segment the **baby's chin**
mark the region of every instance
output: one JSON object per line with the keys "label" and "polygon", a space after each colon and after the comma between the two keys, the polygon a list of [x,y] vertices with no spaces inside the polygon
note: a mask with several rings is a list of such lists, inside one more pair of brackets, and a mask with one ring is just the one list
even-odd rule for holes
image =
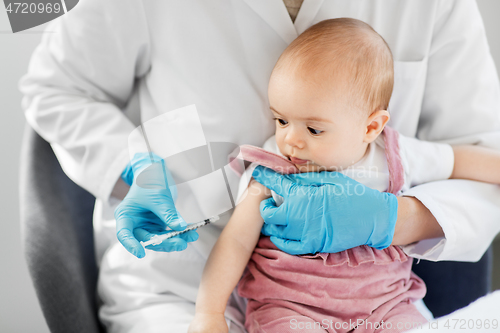
{"label": "baby's chin", "polygon": [[310,163],[303,165],[299,165],[295,164],[295,165],[299,170],[300,173],[313,172],[333,171],[338,171],[338,168],[334,166],[330,167],[322,166]]}

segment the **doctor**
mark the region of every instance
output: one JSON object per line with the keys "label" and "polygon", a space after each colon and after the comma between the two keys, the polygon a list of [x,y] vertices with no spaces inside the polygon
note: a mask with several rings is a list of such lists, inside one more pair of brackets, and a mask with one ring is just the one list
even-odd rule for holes
{"label": "doctor", "polygon": [[[391,126],[405,135],[432,141],[479,144],[500,149],[500,87],[477,6],[474,1],[421,1],[373,0],[341,1],[305,0],[293,23],[282,0],[255,0],[185,1],[85,0],[69,13],[54,22],[33,55],[28,73],[21,82],[26,118],[30,125],[51,144],[64,170],[71,179],[96,196],[95,224],[99,257],[110,246],[101,264],[99,292],[104,302],[101,317],[111,332],[181,332],[186,330],[194,313],[194,301],[204,262],[222,227],[214,225],[199,229],[199,239],[182,252],[149,252],[141,261],[130,255],[115,239],[113,211],[126,193],[129,205],[121,205],[118,234],[127,249],[138,256],[134,217],[149,211],[160,213],[161,208],[142,208],[143,199],[120,179],[134,176],[123,174],[129,164],[127,141],[129,133],[139,124],[166,112],[191,104],[196,105],[207,141],[221,141],[260,146],[275,131],[267,100],[267,82],[274,64],[285,47],[305,29],[321,20],[338,17],[353,17],[369,23],[390,44],[395,60],[395,87],[391,104]],[[466,181],[451,180],[417,186],[399,201],[396,224],[381,226],[380,236],[386,235],[412,256],[425,259],[474,261],[480,258],[500,229],[500,189],[496,186]],[[227,315],[231,332],[241,332],[241,315],[236,297]],[[188,238],[163,245],[163,251],[184,249],[186,243],[198,238],[192,232]],[[285,239],[293,223],[274,236]],[[360,209],[361,201],[352,203],[351,209]],[[360,240],[355,239],[348,244],[336,244],[349,247]],[[367,227],[369,233],[378,227],[372,224]],[[156,223],[171,222],[166,217]]]}

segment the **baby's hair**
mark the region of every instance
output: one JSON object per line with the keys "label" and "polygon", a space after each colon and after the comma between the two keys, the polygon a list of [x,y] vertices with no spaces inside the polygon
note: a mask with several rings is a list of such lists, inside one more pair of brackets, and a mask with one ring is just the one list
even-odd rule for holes
{"label": "baby's hair", "polygon": [[340,92],[343,96],[347,93],[352,108],[365,110],[369,114],[378,110],[387,110],[394,84],[393,58],[389,47],[383,38],[369,25],[359,20],[350,18],[339,18],[322,21],[310,27],[291,43],[279,58],[273,72],[283,68],[306,78],[320,79],[328,84],[337,80],[347,82],[347,89]]}

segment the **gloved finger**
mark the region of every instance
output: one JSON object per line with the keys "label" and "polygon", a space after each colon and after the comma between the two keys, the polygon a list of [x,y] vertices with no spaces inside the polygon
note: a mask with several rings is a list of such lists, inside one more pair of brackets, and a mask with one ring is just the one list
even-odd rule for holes
{"label": "gloved finger", "polygon": [[141,170],[134,171],[134,182],[138,187],[146,189],[154,189],[158,190],[165,189],[167,179],[164,177],[161,163],[158,162],[152,163],[149,161],[143,165]]}
{"label": "gloved finger", "polygon": [[180,231],[184,230],[187,226],[186,222],[180,215],[177,211],[174,204],[173,200],[166,195],[163,202],[153,206],[151,210],[152,210],[154,214],[170,228],[176,231]]}
{"label": "gloved finger", "polygon": [[167,252],[182,251],[186,249],[188,245],[188,243],[183,239],[178,236],[177,236],[164,240],[161,244],[155,245],[150,245],[146,246],[147,249],[156,251],[161,252]]}
{"label": "gloved finger", "polygon": [[179,235],[179,237],[183,239],[184,240],[189,243],[189,242],[193,242],[199,239],[199,234],[195,231],[197,230],[192,230],[187,232],[186,232]]}
{"label": "gloved finger", "polygon": [[299,241],[285,239],[279,238],[273,236],[271,237],[270,238],[271,242],[276,245],[279,249],[289,254],[293,255],[304,254],[308,253],[308,251],[302,248],[302,243]]}
{"label": "gloved finger", "polygon": [[127,214],[123,212],[126,207],[126,199],[115,209],[114,215],[116,220],[116,225],[117,237],[120,242],[125,248],[129,252],[139,258],[143,258],[145,255],[144,249],[134,236],[132,230],[134,230],[134,223],[133,219]]}
{"label": "gloved finger", "polygon": [[[163,224],[161,225],[148,224],[146,225],[141,225],[140,228],[142,228],[148,232],[152,234],[160,234],[165,232],[166,230],[164,225]],[[157,219],[156,215],[155,218],[156,219]]]}
{"label": "gloved finger", "polygon": [[133,232],[129,229],[125,228],[120,228],[122,229],[117,229],[117,238],[127,251],[134,255],[138,258],[142,258],[145,256],[145,252],[143,247],[139,242],[134,236]]}
{"label": "gloved finger", "polygon": [[284,239],[297,240],[301,240],[299,239],[295,239],[290,233],[288,228],[287,230],[287,226],[271,225],[264,224],[262,228],[261,229],[261,233],[266,236],[270,236]]}
{"label": "gloved finger", "polygon": [[178,193],[176,184],[174,179],[172,175],[166,165],[164,160],[162,159],[160,162],[162,166],[162,169],[164,173],[164,177],[168,178],[167,179],[167,183],[166,186],[170,192],[173,203],[177,199]]}
{"label": "gloved finger", "polygon": [[134,229],[133,233],[136,239],[140,242],[145,242],[150,240],[154,235],[158,235],[164,233],[164,230],[157,230],[146,228],[137,228],[135,229]]}
{"label": "gloved finger", "polygon": [[314,172],[291,174],[286,176],[294,182],[301,185],[317,185],[315,186],[326,184],[330,184],[334,185],[339,183],[344,184],[345,180],[350,178],[339,172],[331,171],[325,171],[321,172]]}
{"label": "gloved finger", "polygon": [[[165,190],[168,194],[175,198],[177,194],[176,189],[175,182],[171,174],[167,168],[163,159],[155,162],[151,164],[144,165],[143,169],[139,172],[134,172],[134,180],[136,185],[142,188],[147,189]],[[171,194],[173,189],[175,191],[175,195]]]}
{"label": "gloved finger", "polygon": [[140,152],[135,154],[133,158],[130,160],[129,164],[134,174],[137,175],[146,168],[156,162],[162,159],[161,158],[153,152]]}
{"label": "gloved finger", "polygon": [[165,223],[158,216],[152,212],[147,210],[143,210],[133,215],[134,221],[134,228],[142,228],[152,233],[161,233],[167,231],[167,227]]}
{"label": "gloved finger", "polygon": [[[177,238],[182,239],[186,244],[197,240],[199,236],[195,230],[193,230],[165,240],[161,244],[155,245],[149,245],[145,247],[148,249],[158,251],[166,252],[177,251],[181,251],[185,249],[183,242],[171,241]],[[165,231],[157,232],[140,228],[138,228],[133,231],[135,236],[139,241],[145,242],[148,241],[155,235],[160,235],[170,233]]]}
{"label": "gloved finger", "polygon": [[261,166],[257,166],[252,173],[252,177],[261,184],[274,191],[278,194],[286,198],[290,192],[293,187],[298,185],[294,183],[284,175],[278,173],[270,169]]}
{"label": "gloved finger", "polygon": [[[191,231],[186,232],[165,240],[160,244],[156,246],[163,247],[166,252],[175,251],[180,251],[184,250],[187,246],[187,243],[192,242],[197,240],[199,236],[197,232],[195,230],[191,230]],[[186,243],[186,247],[184,247],[184,243],[175,241],[176,242],[170,242],[170,240],[174,240],[176,239],[180,239],[184,241]],[[160,234],[164,234],[166,233],[164,232]]]}
{"label": "gloved finger", "polygon": [[283,225],[287,225],[287,221],[286,216],[281,216],[284,214],[279,214],[283,211],[283,206],[277,207],[275,202],[272,197],[261,201],[260,206],[260,210],[261,216],[266,224]]}

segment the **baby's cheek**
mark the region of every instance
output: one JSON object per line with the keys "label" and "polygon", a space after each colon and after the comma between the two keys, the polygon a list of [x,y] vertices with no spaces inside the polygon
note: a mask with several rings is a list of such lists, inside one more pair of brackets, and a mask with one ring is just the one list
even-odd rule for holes
{"label": "baby's cheek", "polygon": [[285,154],[284,143],[282,131],[277,130],[275,133],[275,138],[279,151],[280,149],[281,154]]}
{"label": "baby's cheek", "polygon": [[318,157],[315,161],[315,163],[319,168],[320,166],[322,170],[317,170],[319,171],[323,171],[327,170],[330,171],[337,168],[337,166],[342,165],[339,163],[338,156],[338,150],[333,149],[329,148],[331,149],[325,149],[321,151],[318,155]]}

